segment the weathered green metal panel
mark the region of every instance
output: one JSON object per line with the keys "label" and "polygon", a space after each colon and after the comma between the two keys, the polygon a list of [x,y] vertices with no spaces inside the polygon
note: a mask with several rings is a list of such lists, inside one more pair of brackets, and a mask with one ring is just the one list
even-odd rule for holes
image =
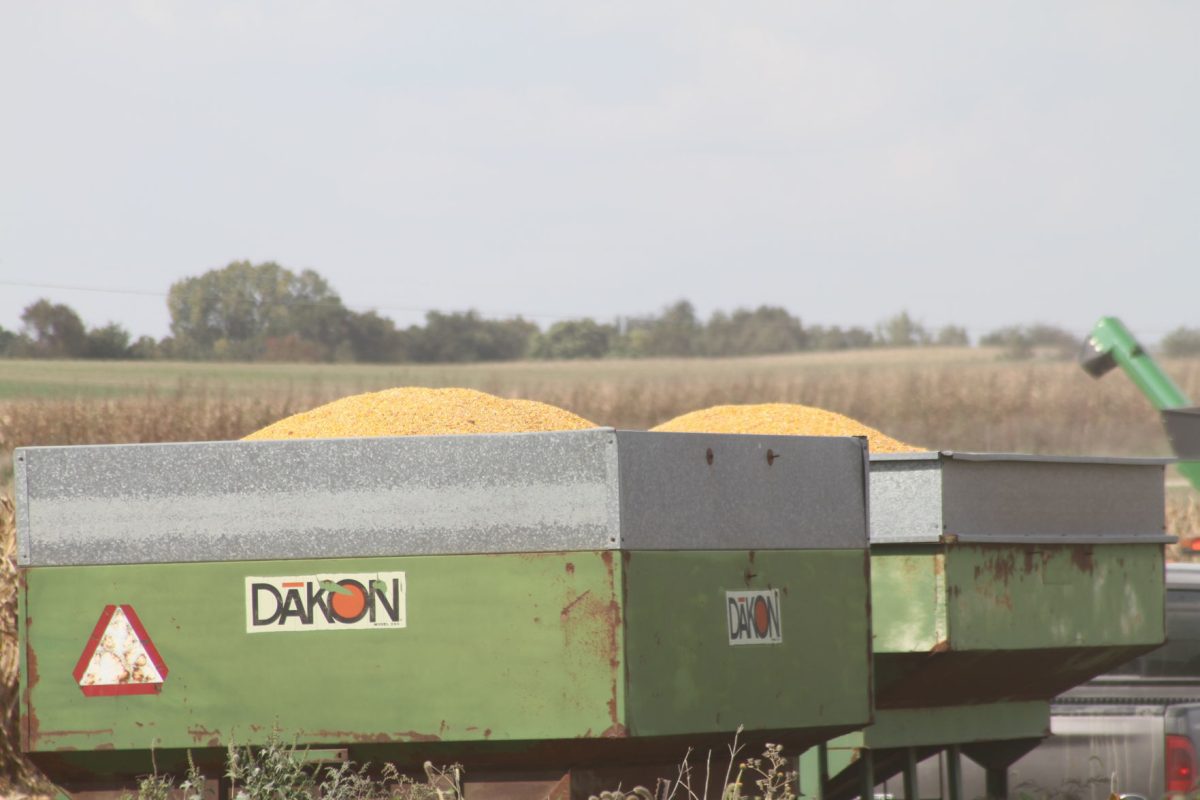
{"label": "weathered green metal panel", "polygon": [[1086,545],[958,545],[947,550],[946,573],[952,649],[1020,649],[1155,644],[1164,639],[1164,557],[1161,545],[1118,544]]}
{"label": "weathered green metal panel", "polygon": [[[28,691],[24,707],[28,749],[186,747],[263,741],[273,726],[302,743],[507,740],[598,736],[624,723],[621,566],[608,551],[540,554],[436,556],[338,560],[32,568],[26,571],[28,622],[23,621],[30,657],[21,681]],[[407,627],[390,629],[247,633],[245,577],[404,571],[406,573]],[[72,674],[102,610],[111,603],[132,605],[169,670],[160,694],[86,697]]]}
{"label": "weathered green metal panel", "polygon": [[1164,636],[1163,552],[1160,544],[1083,543],[1063,544],[1004,542],[982,544],[949,541],[940,545],[889,545],[872,547],[872,588],[875,617],[876,708],[895,709],[1047,699],[1161,643]]}
{"label": "weathered green metal panel", "polygon": [[[625,635],[630,678],[629,695],[631,733],[641,736],[728,730],[742,723],[749,730],[803,727],[862,725],[870,720],[870,632],[866,553],[850,550],[739,552],[637,552],[624,554],[627,619]],[[739,646],[729,644],[727,597],[729,590],[778,589],[782,605],[782,643]]]}
{"label": "weathered green metal panel", "polygon": [[1042,737],[1049,734],[1049,701],[1018,702],[912,709],[897,709],[878,711],[874,723],[863,732],[866,745],[874,749],[982,741],[995,741]]}
{"label": "weathered green metal panel", "polygon": [[940,546],[913,546],[909,547],[889,547],[883,552],[876,550],[871,557],[871,585],[874,619],[874,649],[875,653],[898,652],[929,652],[946,639],[948,622],[946,608],[945,559]]}

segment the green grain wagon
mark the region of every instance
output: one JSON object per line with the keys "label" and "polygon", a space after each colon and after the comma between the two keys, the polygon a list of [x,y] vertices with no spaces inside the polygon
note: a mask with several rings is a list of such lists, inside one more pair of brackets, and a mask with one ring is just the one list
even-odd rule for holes
{"label": "green grain wagon", "polygon": [[1048,733],[1049,700],[1057,694],[1164,642],[1164,542],[1164,461],[1148,459],[1061,458],[944,452],[871,456],[871,581],[876,689],[874,725],[830,744],[825,767],[817,751],[806,754],[803,766],[812,787],[825,772],[824,798],[860,797],[891,776],[904,775],[894,794],[917,797],[915,762],[948,749],[949,796],[960,796],[959,750],[987,768],[989,797],[1007,797],[1006,768]]}
{"label": "green grain wagon", "polygon": [[179,770],[188,751],[214,775],[228,745],[261,745],[273,734],[311,748],[312,757],[417,766],[424,761],[465,763],[467,797],[573,795],[630,782],[678,760],[688,747],[724,746],[742,724],[755,744],[770,739],[798,749],[863,726],[871,717],[866,462],[863,441],[851,438],[716,436],[595,430],[554,433],[17,449],[15,456],[20,566],[21,746],[34,762],[70,792],[120,790],[151,769],[152,749],[160,770]]}

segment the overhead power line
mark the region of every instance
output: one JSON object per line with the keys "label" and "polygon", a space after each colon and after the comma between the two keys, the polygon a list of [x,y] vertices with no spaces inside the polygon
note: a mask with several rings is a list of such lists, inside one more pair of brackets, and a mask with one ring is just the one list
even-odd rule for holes
{"label": "overhead power line", "polygon": [[[0,286],[5,286],[62,291],[73,291],[162,298],[169,296],[166,292],[162,292],[116,288],[60,284],[38,283],[0,279]],[[413,313],[446,312],[444,308],[404,306],[393,306],[348,304],[339,300],[344,308],[359,313],[370,311],[383,311]],[[486,316],[537,318],[555,320],[573,319],[584,315],[574,315],[552,314],[537,312],[522,312],[473,309]],[[314,304],[333,301],[309,301]]]}

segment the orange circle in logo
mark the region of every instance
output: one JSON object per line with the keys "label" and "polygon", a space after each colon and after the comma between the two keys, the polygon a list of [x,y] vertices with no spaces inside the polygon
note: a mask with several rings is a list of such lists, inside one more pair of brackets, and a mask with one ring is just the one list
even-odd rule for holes
{"label": "orange circle in logo", "polygon": [[349,581],[343,581],[338,584],[348,591],[348,594],[332,593],[330,597],[331,608],[335,615],[344,620],[353,620],[358,618],[363,614],[366,604],[366,597],[364,591],[357,582]]}
{"label": "orange circle in logo", "polygon": [[755,599],[753,612],[754,614],[754,627],[757,634],[761,637],[765,637],[769,631],[769,609],[766,601],[761,595]]}

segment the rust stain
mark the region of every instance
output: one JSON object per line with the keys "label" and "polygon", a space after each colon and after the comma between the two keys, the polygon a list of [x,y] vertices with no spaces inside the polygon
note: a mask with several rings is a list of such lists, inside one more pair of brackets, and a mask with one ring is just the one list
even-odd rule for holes
{"label": "rust stain", "polygon": [[109,741],[105,743],[101,743],[96,745],[94,749],[98,751],[105,750],[115,750],[115,745]]}
{"label": "rust stain", "polygon": [[313,740],[334,742],[351,741],[362,743],[388,743],[396,741],[417,742],[436,742],[441,741],[440,736],[412,731],[400,731],[389,734],[385,732],[368,733],[342,730],[322,730],[301,732],[306,737]]}
{"label": "rust stain", "polygon": [[1080,546],[1070,547],[1070,556],[1072,564],[1083,573],[1092,574],[1095,566],[1093,556],[1093,549],[1090,547]]}
{"label": "rust stain", "polygon": [[625,726],[615,722],[613,725],[601,733],[601,738],[628,738],[629,734],[628,730]]}
{"label": "rust stain", "polygon": [[1015,557],[1011,554],[1006,555],[998,555],[988,560],[985,564],[991,571],[997,581],[1006,585],[1015,572]]}
{"label": "rust stain", "polygon": [[933,560],[933,571],[935,576],[940,576],[944,574],[945,568],[944,557],[935,556]]}
{"label": "rust stain", "polygon": [[195,743],[199,744],[205,741],[209,742],[220,739],[220,731],[216,729],[208,729],[200,725],[188,727],[187,731]]}
{"label": "rust stain", "polygon": [[577,657],[591,664],[607,662],[610,671],[609,696],[606,703],[611,723],[615,725],[620,722],[619,690],[622,674],[620,656],[619,630],[621,625],[621,608],[616,596],[617,590],[614,557],[611,551],[604,551],[599,554],[605,567],[606,583],[601,593],[586,591],[568,601],[560,614],[566,648],[577,652]]}
{"label": "rust stain", "polygon": [[575,565],[571,562],[567,562],[565,566],[565,570],[567,574],[572,575],[575,573]]}
{"label": "rust stain", "polygon": [[949,652],[951,648],[949,640],[943,640],[938,642],[930,649],[929,653],[942,653]]}
{"label": "rust stain", "polygon": [[449,729],[448,725],[445,719],[442,719],[439,728],[439,738],[443,738]]}
{"label": "rust stain", "polygon": [[484,730],[484,734],[483,734],[485,739],[490,739],[490,738],[492,734],[492,729],[488,728]]}
{"label": "rust stain", "polygon": [[43,731],[39,734],[43,737],[54,737],[56,738],[70,736],[94,736],[107,735],[111,736],[114,732],[112,728],[107,729],[79,730],[57,730]]}
{"label": "rust stain", "polygon": [[[25,714],[20,732],[24,749],[32,750],[39,737],[39,721],[32,702],[32,691],[39,681],[38,663],[36,653],[30,645],[30,632],[33,625],[32,617],[27,613],[25,619],[25,637],[24,646],[26,653],[26,665],[27,669],[26,682],[22,689],[22,696]],[[26,575],[26,570],[18,569],[19,588],[24,602],[23,606],[28,612],[29,608]]]}
{"label": "rust stain", "polygon": [[563,622],[567,621],[571,613],[578,604],[586,599],[590,594],[590,590],[586,590],[565,606],[560,613],[560,617]]}
{"label": "rust stain", "polygon": [[608,650],[610,655],[609,662],[611,674],[609,709],[610,718],[614,726],[619,726],[620,712],[617,701],[619,682],[621,675],[621,664],[618,656],[619,650],[618,630],[621,625],[621,608],[616,599],[616,585],[614,568],[612,556],[610,551],[606,551],[601,555],[607,570],[607,580],[611,599],[608,605]]}

